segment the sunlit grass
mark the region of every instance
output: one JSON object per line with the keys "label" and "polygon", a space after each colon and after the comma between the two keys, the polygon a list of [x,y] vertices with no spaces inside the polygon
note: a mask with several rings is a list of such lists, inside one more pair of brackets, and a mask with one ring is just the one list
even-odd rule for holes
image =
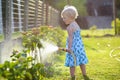
{"label": "sunlit grass", "polygon": [[[110,51],[115,48],[120,47],[120,37],[114,37],[116,36],[108,37],[92,37],[93,36],[104,36],[102,35],[109,34],[114,35],[114,30],[110,29],[110,30],[108,29],[106,30],[96,30],[93,32],[92,32],[88,30],[81,30],[81,35],[84,36],[88,34],[91,36],[91,37],[87,38],[86,37],[82,37],[82,39],[84,43],[86,53],[89,60],[89,62],[86,66],[87,71],[87,75],[91,78],[89,79],[96,80],[120,80],[120,62],[115,59],[116,58],[110,57]],[[52,77],[48,79],[43,79],[46,80],[68,80],[70,79],[69,68],[64,66],[65,54],[65,52],[58,52],[58,54],[56,54],[52,55],[56,57],[51,57],[54,58],[48,61],[51,62],[52,62],[55,73],[54,73],[53,77]],[[83,79],[80,68],[78,67],[80,66],[76,67],[76,80],[83,80]],[[20,34],[15,34],[15,36],[19,37],[16,35],[19,35]],[[66,40],[66,39],[67,38],[63,39]],[[65,44],[64,42],[63,44]]]}
{"label": "sunlit grass", "polygon": [[81,35],[84,36],[88,35],[89,36],[103,36],[107,34],[114,35],[115,34],[114,29],[99,29],[95,30],[91,31],[93,30],[81,30]]}
{"label": "sunlit grass", "polygon": [[[18,38],[22,36],[21,32],[15,32],[13,33],[12,34],[12,39],[14,39]],[[0,34],[0,42],[4,40],[4,35],[2,34]]]}
{"label": "sunlit grass", "polygon": [[89,64],[87,66],[88,75],[95,80],[119,80],[120,78],[119,73],[120,75],[120,70],[119,65],[120,67],[120,62],[115,59],[111,57],[110,56],[110,51],[115,48],[120,46],[120,38],[118,37],[109,37],[107,38],[88,38],[90,39],[85,38],[83,39],[85,46],[87,55],[88,55],[89,60]]}
{"label": "sunlit grass", "polygon": [[[120,62],[115,59],[116,58],[110,57],[110,51],[115,48],[118,47],[120,47],[120,37],[91,37],[87,38],[83,37],[82,39],[84,43],[87,56],[88,56],[89,62],[86,66],[88,77],[89,75],[90,79],[95,80],[120,80],[120,75],[119,77],[120,71]],[[56,72],[54,76],[55,77],[53,77],[48,80],[68,80],[70,79],[69,68],[65,67],[64,64],[65,57],[65,53],[62,53],[62,55],[56,55],[54,60],[54,64],[53,66]],[[83,80],[83,79],[80,68],[78,67],[80,66],[76,67],[76,80]],[[103,36],[105,32],[97,30],[99,31],[95,31],[96,34],[95,35],[99,36]],[[109,33],[108,34],[114,35],[114,31],[112,30],[106,30],[105,33],[105,34]],[[83,30],[82,33],[82,35],[86,35],[88,32],[90,35],[90,31],[86,30]]]}
{"label": "sunlit grass", "polygon": [[18,38],[22,36],[21,32],[14,32],[12,35],[12,37],[13,39]]}
{"label": "sunlit grass", "polygon": [[0,42],[3,41],[4,37],[1,33],[0,36]]}

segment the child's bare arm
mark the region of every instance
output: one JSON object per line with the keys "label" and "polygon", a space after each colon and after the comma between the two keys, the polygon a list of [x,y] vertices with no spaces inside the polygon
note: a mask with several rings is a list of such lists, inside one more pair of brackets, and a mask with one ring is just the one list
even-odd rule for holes
{"label": "child's bare arm", "polygon": [[71,50],[73,37],[73,30],[71,26],[70,25],[67,29],[68,35],[68,50]]}

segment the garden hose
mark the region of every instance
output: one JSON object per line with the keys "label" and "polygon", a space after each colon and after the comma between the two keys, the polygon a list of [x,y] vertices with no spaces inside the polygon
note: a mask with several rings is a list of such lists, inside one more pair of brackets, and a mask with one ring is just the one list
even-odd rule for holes
{"label": "garden hose", "polygon": [[[70,52],[74,59],[74,66],[76,66],[76,58],[72,50],[71,52]],[[67,49],[63,48],[59,48],[59,50],[61,50],[67,52]]]}
{"label": "garden hose", "polygon": [[120,61],[120,47],[118,47],[110,51],[110,57],[112,57],[116,59],[118,61]]}

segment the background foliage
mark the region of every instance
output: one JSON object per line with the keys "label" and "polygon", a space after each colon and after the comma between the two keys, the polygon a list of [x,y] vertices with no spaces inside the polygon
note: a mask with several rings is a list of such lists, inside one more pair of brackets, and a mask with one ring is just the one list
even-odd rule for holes
{"label": "background foliage", "polygon": [[[86,0],[69,0],[71,5],[75,6],[77,9],[80,15],[85,16],[83,15],[87,15],[86,8],[85,4],[86,6]],[[61,11],[64,7],[66,5],[68,5],[67,0],[45,0],[49,2],[49,4]]]}

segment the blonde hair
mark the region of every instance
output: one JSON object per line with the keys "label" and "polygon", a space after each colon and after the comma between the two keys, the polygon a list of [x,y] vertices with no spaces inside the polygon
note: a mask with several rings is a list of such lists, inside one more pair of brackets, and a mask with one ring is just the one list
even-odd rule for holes
{"label": "blonde hair", "polygon": [[72,19],[76,19],[78,15],[77,9],[73,6],[66,5],[68,6],[65,6],[61,13],[61,17],[63,18],[63,14],[64,15],[68,17],[71,17]]}

